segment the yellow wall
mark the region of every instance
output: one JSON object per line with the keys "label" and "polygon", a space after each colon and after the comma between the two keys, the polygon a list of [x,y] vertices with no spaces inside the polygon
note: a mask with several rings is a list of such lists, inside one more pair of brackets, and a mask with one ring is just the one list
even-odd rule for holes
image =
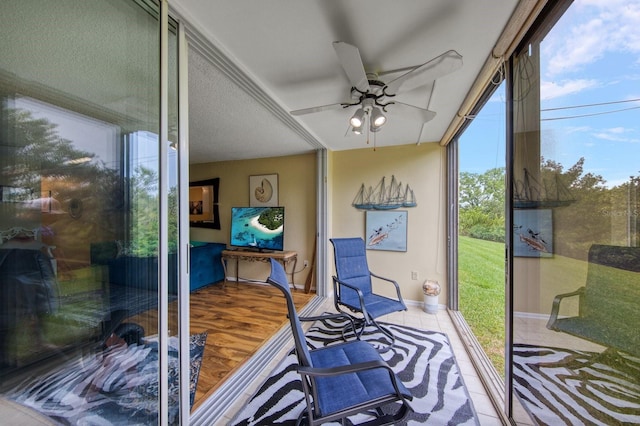
{"label": "yellow wall", "polygon": [[[408,211],[407,237],[407,252],[368,250],[367,256],[371,272],[394,279],[399,283],[404,299],[423,302],[422,284],[426,278],[437,280],[443,289],[438,300],[440,304],[446,304],[446,182],[445,178],[446,166],[445,148],[435,143],[425,143],[420,145],[408,145],[375,149],[371,148],[332,152],[329,158],[329,188],[330,200],[329,237],[365,237],[365,212],[352,207],[353,200],[362,184],[374,186],[385,176],[388,184],[392,175],[404,184],[409,184],[414,191],[418,207],[402,209]],[[329,242],[328,278],[334,274],[332,247]],[[418,280],[411,280],[411,271],[418,272]],[[393,296],[394,292],[384,292]]]}
{"label": "yellow wall", "polygon": [[[402,209],[408,212],[407,252],[369,250],[367,254],[370,267],[373,272],[396,280],[401,287],[402,295],[406,300],[423,301],[422,284],[426,279],[435,279],[443,286],[438,303],[446,305],[446,187],[445,174],[446,168],[445,149],[434,142],[417,145],[408,145],[374,149],[368,148],[328,153],[328,237],[365,237],[365,212],[352,207],[353,199],[362,184],[375,186],[384,175],[388,182],[392,176],[413,189],[417,200],[417,207]],[[218,162],[192,165],[190,169],[190,180],[195,181],[220,177],[220,205],[221,230],[191,228],[191,240],[228,243],[231,206],[246,206],[249,202],[249,175],[279,173],[279,204],[286,207],[285,232],[285,249],[298,251],[298,264],[295,270],[302,270],[294,276],[296,285],[304,285],[309,270],[303,270],[303,260],[312,261],[314,236],[316,231],[316,153],[303,155],[241,161]],[[240,263],[240,278],[265,280],[269,270],[265,264]],[[332,246],[328,241],[327,280],[334,274]],[[395,295],[382,285],[378,290],[390,296]],[[417,272],[418,280],[411,280],[411,271]],[[230,265],[230,275],[235,276],[235,265]]]}
{"label": "yellow wall", "polygon": [[[190,166],[190,182],[220,177],[219,200],[221,230],[191,227],[190,232],[190,240],[225,243],[229,243],[230,212],[232,207],[249,205],[249,176],[278,173],[279,206],[285,206],[285,236],[284,249],[297,251],[298,255],[295,278],[296,285],[304,285],[309,268],[303,269],[303,259],[312,262],[313,246],[316,224],[316,152],[309,154],[283,157],[195,164]],[[255,263],[241,262],[240,267],[240,278],[264,281],[268,275],[269,269],[266,263]],[[229,274],[235,277],[235,264],[230,264]],[[288,272],[292,271],[290,265]]]}

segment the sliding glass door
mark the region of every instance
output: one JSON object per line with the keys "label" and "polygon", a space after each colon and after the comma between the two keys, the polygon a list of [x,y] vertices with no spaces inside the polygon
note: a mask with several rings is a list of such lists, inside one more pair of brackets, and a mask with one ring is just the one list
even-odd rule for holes
{"label": "sliding glass door", "polygon": [[499,74],[486,95],[486,101],[477,110],[468,126],[454,143],[458,145],[458,248],[457,252],[458,298],[458,309],[467,324],[498,375],[504,375],[505,308],[505,230],[505,85]]}
{"label": "sliding glass door", "polygon": [[[505,413],[520,424],[636,424],[640,422],[640,300],[640,238],[639,227],[640,143],[638,75],[640,2],[594,2],[577,0],[549,3],[495,81],[504,81],[496,91],[491,88],[449,150],[451,173],[457,183],[449,188],[458,195],[452,200],[450,232],[454,233],[452,278],[453,316],[476,337],[483,352],[475,358],[495,401],[506,400]],[[487,114],[500,104],[505,107],[500,113],[504,126],[497,121],[490,127]],[[504,389],[497,385],[502,381],[490,372],[504,373]]]}
{"label": "sliding glass door", "polygon": [[[178,209],[177,152],[168,146],[178,138],[177,41],[175,26],[168,28],[164,69],[169,75],[162,83],[161,16],[159,5],[152,1],[114,0],[95,2],[64,0],[54,2],[27,0],[0,4],[0,269],[0,396],[27,411],[65,423],[105,422],[153,424],[165,419],[170,423],[178,422],[178,264]],[[158,309],[165,305],[168,315]]]}
{"label": "sliding glass door", "polygon": [[512,304],[511,380],[509,384],[513,397],[515,419],[544,424],[636,424],[640,421],[640,310],[640,243],[638,229],[638,198],[640,143],[638,74],[640,2],[577,2],[561,4],[550,10],[513,59],[513,157],[511,215]]}

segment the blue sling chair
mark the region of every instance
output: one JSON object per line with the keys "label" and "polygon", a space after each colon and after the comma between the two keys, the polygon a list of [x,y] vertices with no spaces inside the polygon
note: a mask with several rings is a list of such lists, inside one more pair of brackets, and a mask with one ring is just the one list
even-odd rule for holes
{"label": "blue sling chair", "polygon": [[285,297],[298,361],[297,370],[301,376],[306,405],[306,409],[299,416],[296,425],[304,424],[315,425],[333,421],[341,421],[344,425],[347,417],[360,413],[367,413],[374,417],[364,425],[380,425],[395,424],[403,419],[412,410],[408,402],[412,398],[411,394],[374,347],[365,341],[357,340],[333,344],[317,349],[309,350],[300,321],[342,317],[351,320],[348,316],[341,314],[329,314],[316,317],[299,318],[296,311],[284,269],[280,263],[271,258],[271,273],[266,282],[281,290]]}
{"label": "blue sling chair", "polygon": [[[334,238],[330,240],[334,248],[336,276],[333,277],[334,293],[334,303],[337,310],[353,317],[361,327],[359,331],[353,330],[359,337],[367,326],[372,324],[391,340],[391,344],[395,343],[395,338],[390,330],[376,322],[377,318],[394,312],[407,310],[397,282],[370,272],[367,261],[365,243],[362,238]],[[372,286],[372,277],[384,283],[391,283],[395,288],[397,299],[387,297],[373,293]]]}

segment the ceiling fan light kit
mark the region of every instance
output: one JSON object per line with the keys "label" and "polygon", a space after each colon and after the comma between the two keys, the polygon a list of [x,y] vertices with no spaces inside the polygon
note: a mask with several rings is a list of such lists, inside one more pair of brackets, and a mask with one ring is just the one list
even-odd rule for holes
{"label": "ceiling fan light kit", "polygon": [[381,112],[380,108],[376,107],[372,107],[371,118],[371,126],[376,128],[380,127],[386,123],[386,116]]}
{"label": "ceiling fan light kit", "polygon": [[[420,120],[422,125],[434,118],[436,113],[427,109],[397,101],[386,99],[394,97],[400,93],[401,88],[406,91],[417,89],[430,83],[442,76],[454,71],[462,66],[462,57],[452,49],[423,64],[378,74],[366,73],[358,48],[345,42],[335,41],[333,46],[339,61],[351,85],[350,95],[353,102],[345,102],[296,110],[290,113],[295,116],[340,108],[345,109],[354,106],[359,106],[356,112],[350,117],[349,122],[352,132],[358,135],[362,134],[367,115],[369,118],[369,132],[378,132],[387,121],[387,117],[382,111],[389,113],[387,107],[393,105],[392,109],[400,111],[406,116]],[[386,83],[378,79],[379,74],[387,74],[396,73],[401,71],[407,71],[398,77]]]}
{"label": "ceiling fan light kit", "polygon": [[350,121],[351,126],[355,128],[359,128],[363,125],[364,121],[365,112],[364,108],[359,108],[354,114],[351,118]]}

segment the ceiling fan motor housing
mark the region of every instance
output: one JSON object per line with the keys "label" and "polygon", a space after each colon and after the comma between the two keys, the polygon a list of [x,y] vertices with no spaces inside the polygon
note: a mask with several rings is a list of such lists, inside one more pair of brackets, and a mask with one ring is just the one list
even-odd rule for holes
{"label": "ceiling fan motor housing", "polygon": [[371,79],[369,81],[370,90],[363,92],[354,87],[351,88],[351,98],[358,101],[356,103],[344,105],[346,107],[360,105],[365,109],[373,107],[374,105],[384,108],[390,104],[389,102],[385,103],[381,102],[385,96],[389,96],[384,93],[385,83],[379,80]]}

